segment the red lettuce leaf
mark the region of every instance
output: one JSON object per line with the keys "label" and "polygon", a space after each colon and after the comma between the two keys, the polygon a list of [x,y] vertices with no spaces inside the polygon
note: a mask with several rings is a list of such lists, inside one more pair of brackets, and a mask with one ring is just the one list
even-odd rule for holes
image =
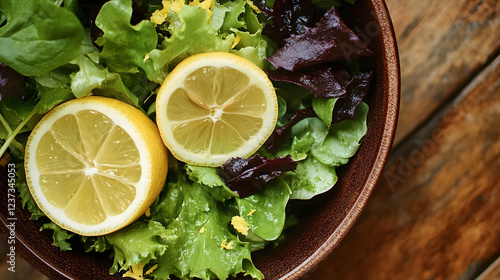
{"label": "red lettuce leaf", "polygon": [[368,94],[372,78],[372,72],[365,72],[367,73],[355,74],[351,81],[346,87],[347,92],[346,96],[337,100],[334,107],[332,115],[332,124],[337,123],[343,120],[348,119],[353,119],[355,111],[357,107],[367,94]]}
{"label": "red lettuce leaf", "polygon": [[295,114],[287,125],[280,127],[276,127],[271,135],[268,139],[265,144],[266,149],[271,153],[275,155],[279,148],[279,146],[284,142],[285,138],[295,124],[296,124],[302,120],[311,117],[317,117],[317,115],[311,106],[305,107],[307,108],[297,110]]}
{"label": "red lettuce leaf", "polygon": [[0,99],[1,101],[3,96],[12,95],[20,97],[21,99],[24,98],[25,92],[25,77],[17,72],[13,69],[0,62]]}
{"label": "red lettuce leaf", "polygon": [[319,18],[318,13],[319,11],[311,0],[275,0],[271,9],[266,5],[265,0],[261,0],[257,5],[267,19],[272,20],[273,24],[269,24],[265,26],[262,33],[277,43],[280,48],[284,43],[284,39],[289,37],[293,34],[302,34],[305,32],[306,28],[313,27]]}
{"label": "red lettuce leaf", "polygon": [[222,165],[219,175],[229,188],[242,198],[261,192],[265,188],[265,184],[283,173],[287,171],[295,171],[298,162],[293,161],[290,155],[283,158],[279,157],[272,159],[268,159],[259,155],[257,155],[248,159],[238,157],[231,158]]}
{"label": "red lettuce leaf", "polygon": [[346,87],[352,79],[345,70],[339,67],[334,67],[323,66],[311,70],[311,71],[306,70],[302,71],[289,71],[285,70],[269,71],[267,73],[270,78],[275,81],[280,81],[289,82],[301,86],[311,92],[315,98],[338,98],[346,96]]}
{"label": "red lettuce leaf", "polygon": [[277,52],[267,59],[274,67],[291,71],[302,68],[317,65],[328,62],[349,61],[355,57],[372,55],[366,44],[358,38],[354,32],[344,23],[335,7],[331,7],[324,15],[314,28],[306,28],[303,34],[297,35],[293,35],[285,40],[285,46],[275,51]]}

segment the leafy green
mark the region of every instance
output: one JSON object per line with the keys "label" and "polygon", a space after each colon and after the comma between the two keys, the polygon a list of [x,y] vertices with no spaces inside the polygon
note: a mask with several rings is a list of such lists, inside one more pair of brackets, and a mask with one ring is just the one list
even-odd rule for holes
{"label": "leafy green", "polygon": [[97,44],[102,47],[101,57],[109,68],[115,72],[137,73],[139,68],[143,69],[151,80],[160,83],[163,81],[164,76],[158,76],[153,67],[152,61],[147,60],[147,54],[151,51],[156,48],[158,35],[153,22],[144,20],[133,27],[130,22],[132,15],[132,0],[113,0],[104,4],[96,19],[96,24],[105,34],[96,40]]}
{"label": "leafy green", "polygon": [[312,104],[313,108],[317,115],[323,122],[329,128],[332,122],[332,115],[335,104],[338,99],[336,98],[316,98],[312,100]]}
{"label": "leafy green", "polygon": [[236,200],[238,205],[239,215],[244,218],[253,234],[264,240],[270,241],[275,240],[280,236],[285,224],[285,210],[291,191],[287,183],[278,178],[269,182],[271,186],[267,186],[262,192],[243,198],[237,198]]}
{"label": "leafy green", "polygon": [[[32,118],[36,115],[41,115],[46,113],[57,105],[73,97],[72,93],[69,89],[61,88],[48,88],[40,86],[38,88],[38,97],[30,99],[25,102],[18,97],[10,96],[3,98],[0,104],[0,120],[4,129],[0,130],[0,136],[6,140],[0,149],[0,157],[6,151],[10,144],[14,142],[17,135],[22,132],[32,130],[25,127]],[[24,151],[24,147],[20,147],[23,153]]]}
{"label": "leafy green", "polygon": [[310,155],[304,160],[299,162],[295,174],[287,174],[285,179],[290,186],[292,193],[289,199],[309,199],[317,195],[325,192],[331,189],[336,183],[338,178],[335,171],[335,168],[324,164],[320,162],[315,158]]}
{"label": "leafy green", "polygon": [[178,15],[179,22],[172,23],[173,28],[171,31],[171,36],[165,39],[158,49],[152,50],[149,54],[149,59],[153,62],[154,70],[163,75],[157,76],[158,80],[162,81],[166,75],[177,63],[191,55],[199,53],[220,51],[221,52],[229,52],[234,39],[234,35],[230,35],[225,38],[218,34],[213,28],[208,21],[204,20],[207,16],[207,11],[197,6],[183,6]]}
{"label": "leafy green", "polygon": [[320,144],[317,144],[312,147],[312,154],[321,162],[327,165],[336,166],[346,164],[351,157],[355,154],[359,147],[361,140],[367,131],[367,126],[366,121],[368,110],[368,105],[362,102],[356,109],[354,119],[347,119],[333,125],[331,127],[328,134]]}
{"label": "leafy green", "polygon": [[26,76],[41,75],[67,63],[76,57],[79,53],[79,47],[83,38],[84,32],[82,25],[76,16],[66,9],[56,6],[53,1],[47,0],[0,0],[0,10],[7,19],[6,24],[0,28],[0,61]]}
{"label": "leafy green", "polygon": [[145,264],[152,260],[156,259],[165,253],[168,247],[167,243],[178,238],[173,231],[165,229],[161,223],[152,220],[146,221],[138,220],[120,231],[109,234],[105,236],[107,241],[113,246],[114,252],[114,264],[110,271],[113,274],[120,270],[127,270],[131,267],[140,263]]}
{"label": "leafy green", "polygon": [[40,229],[40,231],[49,229],[53,231],[53,238],[54,242],[51,244],[53,245],[60,248],[60,250],[67,251],[67,250],[71,250],[71,246],[69,242],[68,241],[74,234],[67,231],[63,229],[54,223],[53,222],[49,222],[42,225]]}
{"label": "leafy green", "polygon": [[[171,274],[182,279],[189,279],[193,277],[198,277],[202,279],[227,279],[230,275],[234,276],[240,273],[245,273],[262,280],[263,276],[251,263],[250,248],[249,243],[240,241],[237,235],[233,234],[229,227],[230,220],[237,212],[225,207],[208,192],[197,183],[187,181],[185,176],[179,176],[177,182],[169,184],[170,189],[177,189],[169,192],[174,193],[179,202],[175,202],[179,207],[180,211],[165,211],[173,214],[169,217],[164,214],[161,218],[165,219],[162,223],[179,238],[167,241],[168,250],[158,259],[159,266],[151,274],[157,279],[169,279]],[[224,241],[232,245],[231,249],[221,247]],[[155,213],[163,210],[158,208],[153,210],[152,218],[156,218]],[[174,199],[166,197],[171,202]],[[167,203],[163,206],[169,207]]]}
{"label": "leafy green", "polygon": [[186,169],[188,177],[193,181],[210,188],[210,190],[208,190],[214,198],[220,201],[224,201],[233,197],[237,197],[237,194],[228,187],[226,185],[218,174],[218,169],[211,167],[206,167],[190,165],[186,165]]}

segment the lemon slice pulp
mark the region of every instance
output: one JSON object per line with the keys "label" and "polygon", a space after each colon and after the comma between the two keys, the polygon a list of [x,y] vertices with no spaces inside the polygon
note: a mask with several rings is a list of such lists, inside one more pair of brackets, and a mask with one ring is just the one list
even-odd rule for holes
{"label": "lemon slice pulp", "polygon": [[33,130],[26,144],[25,167],[28,186],[33,197],[40,209],[54,222],[63,228],[82,235],[101,235],[115,231],[129,224],[138,218],[148,209],[163,187],[167,172],[167,153],[155,124],[139,110],[120,101],[109,98],[91,96],[66,102],[45,115]]}
{"label": "lemon slice pulp", "polygon": [[170,73],[162,84],[156,100],[156,121],[165,144],[176,158],[187,163],[205,166],[219,166],[232,157],[248,157],[257,151],[272,133],[276,124],[278,113],[277,97],[273,85],[264,72],[249,60],[230,53],[216,52],[194,55],[184,60]]}

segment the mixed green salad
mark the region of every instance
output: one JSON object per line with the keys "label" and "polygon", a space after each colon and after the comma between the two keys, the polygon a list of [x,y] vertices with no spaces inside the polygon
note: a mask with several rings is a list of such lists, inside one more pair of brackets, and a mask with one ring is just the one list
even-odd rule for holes
{"label": "mixed green salad", "polygon": [[[0,155],[9,154],[17,167],[17,187],[24,207],[31,211],[31,219],[42,221],[41,230],[53,231],[54,246],[70,251],[76,243],[87,251],[109,255],[113,262],[110,272],[139,279],[193,279],[226,279],[231,276],[247,275],[255,279],[266,278],[252,263],[251,253],[284,239],[284,228],[293,223],[287,222],[287,203],[294,199],[309,199],[331,189],[337,181],[336,167],[345,164],[356,152],[367,129],[368,105],[362,101],[369,90],[372,74],[363,70],[363,59],[372,55],[365,45],[343,22],[339,13],[342,5],[351,5],[353,1],[327,0],[202,0],[113,0],[109,1],[47,0],[0,0]],[[213,51],[234,53],[250,60],[268,73],[275,86],[279,103],[279,119],[275,130],[264,146],[251,159],[233,158],[218,168],[189,165],[171,158],[165,187],[147,213],[127,227],[109,235],[93,237],[78,236],[61,228],[46,218],[36,205],[26,185],[23,167],[24,145],[30,132],[43,115],[59,104],[71,99],[92,95],[112,97],[136,106],[154,120],[156,91],[169,72],[182,60],[194,54]]]}

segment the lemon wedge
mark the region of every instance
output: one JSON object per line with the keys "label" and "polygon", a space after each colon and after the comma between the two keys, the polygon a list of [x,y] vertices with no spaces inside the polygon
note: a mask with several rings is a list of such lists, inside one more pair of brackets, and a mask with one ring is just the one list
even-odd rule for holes
{"label": "lemon wedge", "polygon": [[124,227],[140,217],[151,205],[163,187],[167,173],[167,152],[155,124],[137,108],[111,98],[90,96],[69,101],[55,108],[42,118],[30,135],[26,145],[25,160],[26,179],[30,191],[39,208],[55,223],[63,228],[85,236],[103,235]]}
{"label": "lemon wedge", "polygon": [[267,139],[274,129],[278,115],[278,107],[276,94],[273,85],[264,71],[249,60],[233,54],[220,52],[198,54],[191,56],[179,63],[166,78],[159,89],[156,101],[156,121],[161,135],[165,144],[177,159],[186,163],[204,166],[219,166],[232,157],[248,157],[257,151]]}

